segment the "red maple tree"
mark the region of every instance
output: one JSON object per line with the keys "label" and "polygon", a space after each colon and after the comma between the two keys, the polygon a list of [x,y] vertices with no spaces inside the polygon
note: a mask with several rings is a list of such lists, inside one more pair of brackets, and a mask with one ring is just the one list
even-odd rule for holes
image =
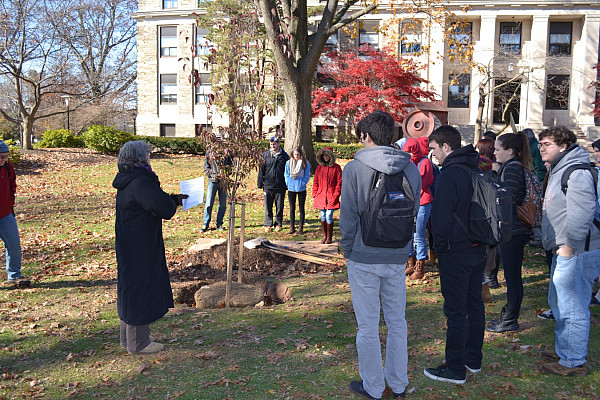
{"label": "red maple tree", "polygon": [[421,89],[420,84],[426,81],[417,75],[418,66],[409,60],[399,60],[395,54],[389,49],[375,50],[368,47],[360,47],[358,54],[351,52],[328,52],[319,69],[317,77],[322,86],[312,92],[312,116],[320,116],[330,120],[334,118],[345,121],[349,125],[353,125],[368,114],[376,110],[382,110],[388,112],[398,122],[402,122],[403,118],[413,107],[414,103],[434,99],[434,92]]}

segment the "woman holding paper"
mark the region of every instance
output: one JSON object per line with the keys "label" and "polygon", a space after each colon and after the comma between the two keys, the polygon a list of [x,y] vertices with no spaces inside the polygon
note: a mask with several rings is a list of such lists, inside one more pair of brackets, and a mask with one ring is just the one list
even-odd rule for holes
{"label": "woman holding paper", "polygon": [[162,230],[162,219],[169,219],[175,214],[177,207],[187,195],[176,194],[170,195],[162,190],[157,176],[150,166],[151,146],[142,141],[131,141],[123,144],[118,157],[118,172],[112,184],[117,190],[116,200],[115,247],[118,271],[117,292],[117,305],[120,322],[120,344],[131,354],[146,354],[160,352],[165,346],[151,341],[149,324],[159,319],[174,306],[166,261]]}

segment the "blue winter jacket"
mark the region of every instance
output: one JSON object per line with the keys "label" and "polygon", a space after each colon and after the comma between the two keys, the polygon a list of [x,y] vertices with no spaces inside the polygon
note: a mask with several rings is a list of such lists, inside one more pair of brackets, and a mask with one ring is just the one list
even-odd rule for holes
{"label": "blue winter jacket", "polygon": [[288,191],[293,192],[301,192],[306,190],[307,184],[310,178],[310,165],[308,161],[306,161],[306,167],[301,175],[296,178],[292,178],[290,175],[290,160],[288,160],[285,165],[285,169],[284,176]]}

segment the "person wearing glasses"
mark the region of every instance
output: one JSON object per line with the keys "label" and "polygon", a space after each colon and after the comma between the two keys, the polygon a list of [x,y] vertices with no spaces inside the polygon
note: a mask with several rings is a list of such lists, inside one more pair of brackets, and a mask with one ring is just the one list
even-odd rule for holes
{"label": "person wearing glasses", "polygon": [[30,286],[30,280],[21,275],[21,264],[22,256],[18,226],[15,217],[14,210],[16,187],[16,175],[12,164],[8,161],[9,157],[9,147],[2,141],[0,141],[0,237],[4,243],[5,247],[6,268],[7,276],[7,283],[19,287]]}
{"label": "person wearing glasses", "polygon": [[542,224],[542,243],[544,248],[553,254],[549,286],[548,301],[555,320],[555,349],[542,350],[542,356],[550,361],[541,365],[541,370],[548,374],[584,376],[588,373],[586,359],[590,325],[590,314],[589,307],[593,281],[598,275],[600,267],[600,232],[593,223],[597,200],[594,178],[588,169],[574,169],[569,176],[567,189],[563,191],[562,182],[563,174],[571,165],[591,163],[588,152],[576,144],[577,139],[574,133],[565,127],[559,126],[546,129],[539,134],[541,159],[550,164],[550,168],[543,205]]}

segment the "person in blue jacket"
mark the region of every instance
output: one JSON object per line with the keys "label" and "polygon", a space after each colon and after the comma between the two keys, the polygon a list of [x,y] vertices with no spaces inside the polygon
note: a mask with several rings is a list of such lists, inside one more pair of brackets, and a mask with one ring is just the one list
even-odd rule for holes
{"label": "person in blue jacket", "polygon": [[292,157],[286,162],[284,175],[285,181],[288,191],[288,199],[290,207],[290,234],[296,233],[295,224],[295,220],[296,198],[298,198],[299,208],[299,228],[297,233],[301,235],[305,232],[303,230],[305,219],[305,202],[307,193],[306,190],[307,184],[310,178],[310,164],[306,159],[303,150],[299,147],[295,147],[292,153]]}

